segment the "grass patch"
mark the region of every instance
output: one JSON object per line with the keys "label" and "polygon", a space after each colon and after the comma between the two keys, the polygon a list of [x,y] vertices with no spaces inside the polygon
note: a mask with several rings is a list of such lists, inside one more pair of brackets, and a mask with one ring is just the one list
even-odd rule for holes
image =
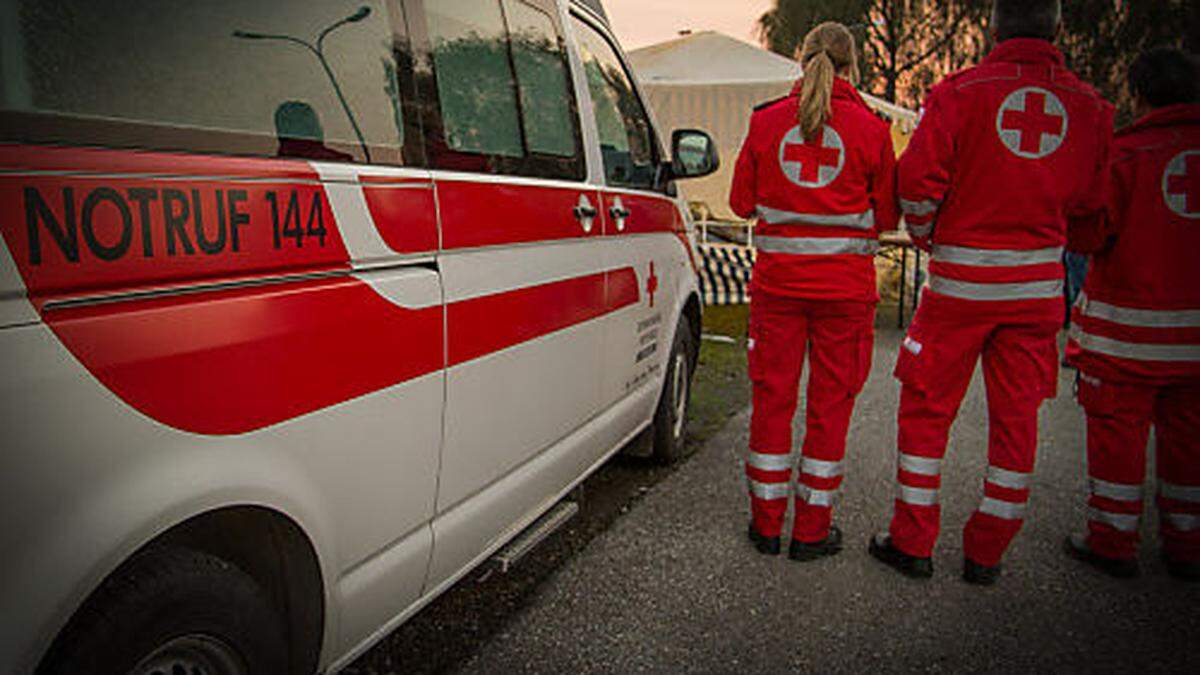
{"label": "grass patch", "polygon": [[694,377],[688,424],[688,443],[698,447],[723,428],[728,419],[745,408],[750,403],[751,389],[747,374],[746,341],[748,305],[705,307],[702,333],[734,338],[733,344],[702,339],[697,370]]}

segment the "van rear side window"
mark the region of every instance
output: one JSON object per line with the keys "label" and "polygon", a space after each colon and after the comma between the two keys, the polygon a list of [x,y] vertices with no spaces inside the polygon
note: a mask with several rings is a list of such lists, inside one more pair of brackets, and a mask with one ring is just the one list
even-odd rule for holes
{"label": "van rear side window", "polygon": [[584,167],[578,112],[554,3],[541,0],[428,0],[423,3],[435,87],[426,87],[437,104],[427,129],[426,145],[434,168],[553,178],[582,179]]}
{"label": "van rear side window", "polygon": [[0,0],[0,67],[3,73],[0,107],[5,122],[0,137],[6,141],[302,158],[331,161],[403,163],[404,122],[400,84],[393,52],[403,28],[402,18],[392,17],[384,0],[321,1],[159,0],[155,2],[74,0]]}

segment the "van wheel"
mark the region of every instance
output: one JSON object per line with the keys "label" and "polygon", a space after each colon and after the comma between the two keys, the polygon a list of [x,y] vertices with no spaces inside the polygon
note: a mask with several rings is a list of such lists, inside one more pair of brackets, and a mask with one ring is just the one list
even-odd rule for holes
{"label": "van wheel", "polygon": [[668,360],[665,381],[653,422],[653,456],[662,463],[669,463],[677,461],[685,456],[687,411],[691,393],[692,367],[696,362],[694,340],[688,318],[681,317]]}
{"label": "van wheel", "polygon": [[220,558],[187,549],[164,547],[140,553],[108,577],[61,633],[38,672],[46,674],[96,672],[144,675],[177,674],[233,675],[287,672],[287,650],[280,619],[262,589],[247,574]]}

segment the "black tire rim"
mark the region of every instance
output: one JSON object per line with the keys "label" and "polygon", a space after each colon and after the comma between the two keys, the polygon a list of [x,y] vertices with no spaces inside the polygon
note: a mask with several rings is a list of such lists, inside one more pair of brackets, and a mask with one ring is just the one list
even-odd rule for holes
{"label": "black tire rim", "polygon": [[236,651],[222,640],[209,636],[197,634],[190,634],[175,638],[161,645],[145,658],[131,671],[131,675],[247,675],[248,671],[242,659]]}

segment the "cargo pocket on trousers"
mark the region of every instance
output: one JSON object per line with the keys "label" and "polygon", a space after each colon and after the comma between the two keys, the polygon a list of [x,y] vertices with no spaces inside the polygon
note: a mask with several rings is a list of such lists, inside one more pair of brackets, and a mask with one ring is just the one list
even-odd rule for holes
{"label": "cargo pocket on trousers", "polygon": [[874,339],[873,316],[872,312],[872,320],[864,325],[855,339],[856,340],[854,356],[856,365],[850,384],[855,395],[860,393],[868,378],[872,369]]}
{"label": "cargo pocket on trousers", "polygon": [[931,356],[914,324],[903,339],[893,374],[903,385],[910,386],[922,390],[926,389],[925,365]]}
{"label": "cargo pocket on trousers", "polygon": [[756,320],[752,309],[749,322],[747,345],[747,359],[748,375],[751,382],[756,383],[762,380],[765,368],[764,360],[761,355],[762,349],[763,330],[760,322]]}

